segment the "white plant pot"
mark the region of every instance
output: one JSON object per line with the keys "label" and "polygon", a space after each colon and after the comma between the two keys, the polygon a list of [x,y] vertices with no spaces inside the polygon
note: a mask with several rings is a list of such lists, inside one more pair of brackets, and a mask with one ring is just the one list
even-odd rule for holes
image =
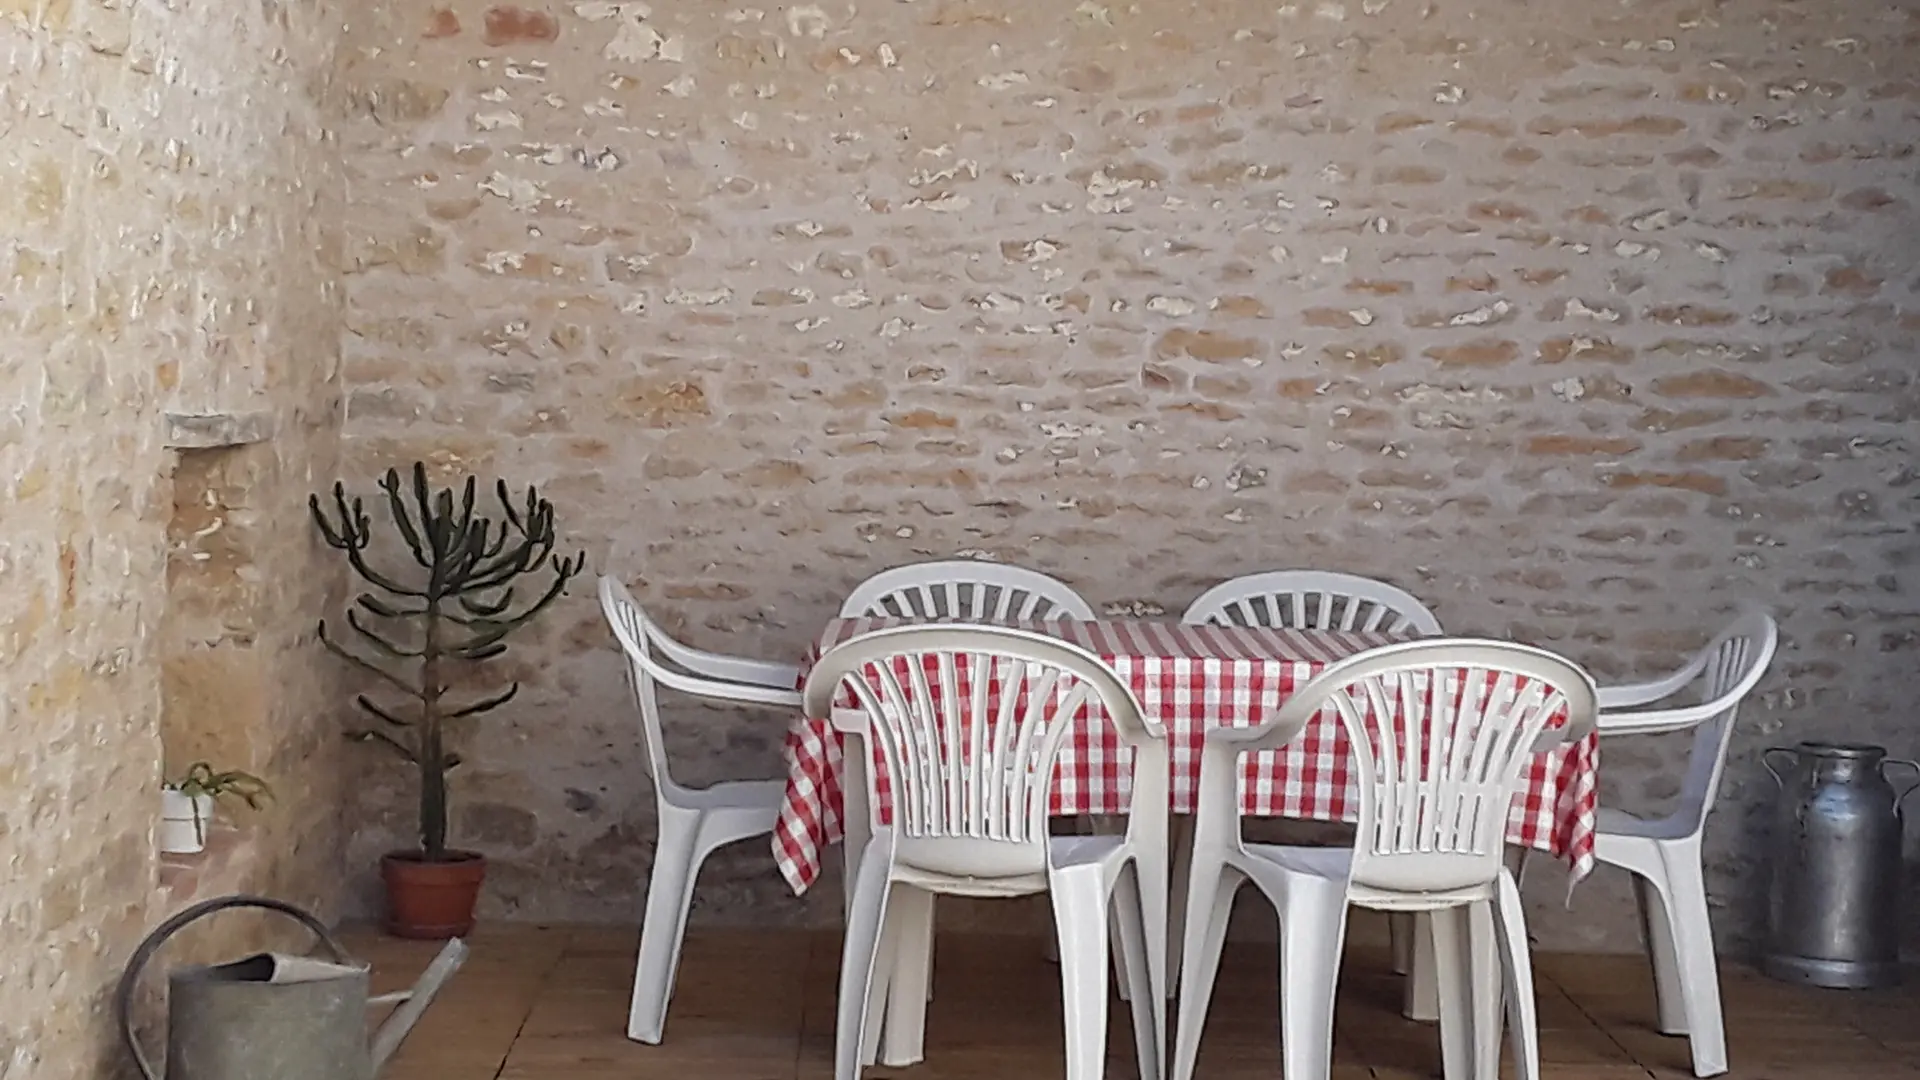
{"label": "white plant pot", "polygon": [[176,790],[162,789],[162,818],[159,836],[159,849],[164,854],[194,854],[204,850],[207,832],[212,820],[214,801],[211,795],[188,796]]}

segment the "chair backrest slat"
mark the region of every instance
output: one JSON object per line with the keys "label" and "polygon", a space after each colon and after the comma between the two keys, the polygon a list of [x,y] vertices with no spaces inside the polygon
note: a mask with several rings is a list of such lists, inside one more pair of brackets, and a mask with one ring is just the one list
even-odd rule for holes
{"label": "chair backrest slat", "polygon": [[1399,633],[1435,637],[1442,632],[1438,620],[1417,598],[1393,586],[1368,578],[1335,572],[1304,570],[1282,570],[1249,575],[1229,580],[1206,591],[1190,605],[1183,616],[1183,622],[1280,628]]}
{"label": "chair backrest slat", "polygon": [[1047,575],[1020,567],[963,560],[944,560],[897,567],[872,576],[854,589],[842,606],[841,617],[879,616],[1009,621],[1088,620],[1095,618],[1091,605],[1063,583]]}

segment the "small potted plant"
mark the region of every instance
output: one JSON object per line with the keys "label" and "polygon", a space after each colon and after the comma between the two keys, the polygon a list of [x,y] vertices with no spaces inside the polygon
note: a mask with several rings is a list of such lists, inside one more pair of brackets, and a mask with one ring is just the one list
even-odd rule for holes
{"label": "small potted plant", "polygon": [[[369,722],[349,737],[383,744],[417,769],[419,784],[419,847],[382,858],[388,931],[402,937],[440,939],[469,933],[487,864],[482,854],[448,847],[448,774],[462,760],[449,745],[457,723],[495,709],[513,699],[519,684],[463,702],[449,700],[455,678],[506,652],[505,639],[563,594],[568,582],[584,568],[584,555],[556,558],[553,507],[530,485],[517,505],[504,481],[495,484],[503,518],[497,521],[475,512],[476,480],[468,476],[461,489],[430,489],[424,464],[413,465],[410,489],[391,468],[380,481],[393,527],[419,570],[397,571],[368,559],[374,530],[360,500],[335,483],[329,515],[317,494],[309,500],[312,517],[326,544],[342,552],[357,575],[375,588],[356,597],[345,616],[360,645],[352,648],[332,635],[322,620],[318,634],[325,647],[397,694],[398,706],[361,693],[354,700]],[[530,599],[515,596],[516,582],[544,571],[544,587]]]}
{"label": "small potted plant", "polygon": [[216,801],[225,796],[237,797],[256,811],[263,800],[271,797],[271,790],[265,781],[241,771],[216,772],[208,762],[193,762],[179,779],[164,781],[162,792],[162,817],[159,838],[160,851],[165,854],[195,854],[204,850],[208,827],[212,820]]}

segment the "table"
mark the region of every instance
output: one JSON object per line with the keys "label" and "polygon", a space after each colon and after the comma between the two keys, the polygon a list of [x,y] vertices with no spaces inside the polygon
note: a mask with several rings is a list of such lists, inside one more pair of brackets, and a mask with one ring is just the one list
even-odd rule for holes
{"label": "table", "polygon": [[[1385,634],[1193,625],[1141,620],[1015,624],[1085,647],[1109,664],[1168,733],[1173,812],[1192,813],[1203,733],[1212,727],[1258,725],[1295,691],[1332,662],[1401,639]],[[786,737],[787,791],[771,841],[778,868],[796,893],[804,893],[819,876],[825,846],[847,837],[846,859],[856,861],[871,828],[862,761],[849,762],[840,738],[826,718],[796,717]],[[1242,758],[1242,812],[1249,816],[1352,822],[1358,803],[1345,732],[1336,716],[1324,711],[1287,747]],[[1593,870],[1598,766],[1598,737],[1534,758],[1511,812],[1508,842],[1564,858],[1575,883]],[[1119,814],[1125,806],[1128,761],[1111,726],[1088,719],[1069,737],[1061,752],[1052,798],[1057,815]],[[828,649],[861,634],[916,620],[870,617],[831,620],[809,649],[802,674]]]}

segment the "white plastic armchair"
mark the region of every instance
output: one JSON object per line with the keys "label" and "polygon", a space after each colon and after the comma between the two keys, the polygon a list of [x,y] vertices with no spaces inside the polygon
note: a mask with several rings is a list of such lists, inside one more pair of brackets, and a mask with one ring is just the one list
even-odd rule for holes
{"label": "white plastic armchair", "polygon": [[[658,830],[637,960],[627,1033],[631,1040],[659,1044],[677,969],[694,882],[706,856],[723,845],[771,833],[784,795],[784,781],[730,781],[692,789],[675,782],[668,765],[658,700],[659,686],[719,702],[797,710],[801,703],[796,669],[695,650],[668,637],[647,615],[621,583],[604,575],[599,581],[599,601],[627,661],[629,680],[642,720],[643,753],[656,796]],[[665,660],[687,669],[674,670]]]}
{"label": "white plastic armchair", "polygon": [[[1777,624],[1764,610],[1746,604],[1710,644],[1674,674],[1645,683],[1599,690],[1601,737],[1666,733],[1691,729],[1695,732],[1677,807],[1662,817],[1645,819],[1603,806],[1597,815],[1596,859],[1630,871],[1654,975],[1659,1028],[1664,1034],[1687,1036],[1695,1075],[1708,1078],[1727,1071],[1728,1059],[1716,961],[1701,858],[1702,835],[1718,791],[1739,706],[1764,675],[1778,646]],[[1668,700],[1698,682],[1701,688],[1698,703],[1658,708],[1637,708]]]}
{"label": "white plastic armchair", "polygon": [[[1204,592],[1189,605],[1181,620],[1186,623],[1348,631],[1402,633],[1409,636],[1438,637],[1443,631],[1437,618],[1416,596],[1384,582],[1348,573],[1299,569],[1289,569],[1250,574],[1228,580]],[[1415,929],[1413,916],[1389,915],[1395,970],[1405,973],[1414,968]],[[1184,823],[1176,827],[1174,866],[1176,880],[1183,871],[1192,838]],[[1176,898],[1174,920],[1177,924],[1184,915]],[[1173,962],[1178,966],[1180,945],[1174,944]]]}
{"label": "white plastic armchair", "polygon": [[[878,573],[857,586],[842,604],[841,617],[885,616],[994,622],[1065,620],[1089,621],[1096,617],[1091,605],[1065,584],[1041,572],[1017,566],[968,560],[941,560],[901,566]],[[929,966],[934,945],[931,919],[927,921],[924,940],[901,942],[902,947],[926,953]],[[859,853],[849,852],[847,888],[851,889]],[[1086,821],[1085,826],[1098,830],[1105,823]]]}
{"label": "white plastic armchair", "polygon": [[[924,980],[929,971],[895,968],[899,938],[920,934],[932,893],[987,897],[1051,894],[1061,958],[1068,1080],[1099,1080],[1106,1060],[1108,920],[1118,917],[1123,965],[1134,987],[1132,1011],[1141,1080],[1160,1080],[1164,1063],[1163,998],[1168,881],[1165,854],[1169,778],[1165,734],[1147,720],[1127,686],[1094,655],[1072,645],[1027,630],[949,626],[899,627],[857,637],[822,656],[804,688],[806,711],[878,748],[890,794],[890,821],[879,821],[878,771],[868,771],[875,834],[860,865],[845,939],[837,1025],[836,1080],[854,1080],[875,1039],[887,976]],[[1048,827],[1056,758],[1086,705],[1102,709],[1134,757],[1126,834],[1051,836]],[[907,987],[888,1007],[920,1010],[902,1023],[916,1035],[924,1021],[925,987]],[[855,707],[833,708],[843,693],[850,693]]]}
{"label": "white plastic armchair", "polygon": [[[1534,989],[1520,894],[1503,858],[1511,805],[1530,755],[1584,737],[1594,725],[1596,691],[1587,673],[1556,655],[1527,646],[1460,638],[1393,644],[1328,667],[1260,727],[1209,730],[1203,745],[1172,1080],[1191,1078],[1235,890],[1251,880],[1280,913],[1281,1033],[1284,1080],[1326,1080],[1330,1070],[1335,992],[1349,906],[1431,914],[1435,936],[1442,1039],[1449,1077],[1493,1078],[1499,1064],[1496,1031],[1474,1031],[1472,1017],[1496,1009],[1503,982],[1516,1074],[1523,1080],[1539,1077]],[[1273,846],[1247,843],[1240,832],[1240,755],[1285,746],[1322,708],[1335,708],[1350,740],[1359,811],[1354,848]],[[1502,972],[1478,970],[1465,941],[1474,909],[1490,910]]]}
{"label": "white plastic armchair", "polygon": [[884,571],[864,581],[848,596],[841,610],[842,617],[885,616],[985,620],[997,622],[1062,620],[1091,621],[1095,616],[1091,605],[1065,584],[1043,573],[1015,566],[966,560],[945,560],[908,565]]}
{"label": "white plastic armchair", "polygon": [[1370,632],[1402,632],[1409,635],[1436,636],[1442,632],[1437,618],[1415,596],[1384,582],[1345,573],[1308,570],[1281,570],[1242,576],[1213,587],[1191,602],[1181,621],[1191,623]]}

